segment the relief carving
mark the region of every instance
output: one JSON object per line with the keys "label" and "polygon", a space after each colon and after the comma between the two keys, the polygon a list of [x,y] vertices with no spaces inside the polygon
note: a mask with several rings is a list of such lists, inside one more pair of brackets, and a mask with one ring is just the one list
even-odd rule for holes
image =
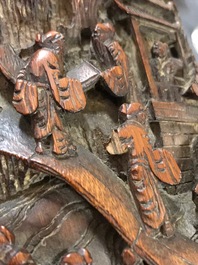
{"label": "relief carving", "polygon": [[[172,206],[170,202],[165,202],[158,187],[160,181],[166,195],[165,189],[170,186],[175,190],[184,184],[184,177],[172,153],[174,153],[184,173],[191,174],[192,169],[188,159],[188,142],[192,135],[196,134],[197,110],[197,102],[192,94],[197,94],[197,71],[193,57],[185,40],[173,1],[153,0],[132,1],[112,0],[108,1],[74,0],[62,2],[62,0],[48,0],[43,22],[40,15],[44,5],[39,0],[37,9],[34,1],[16,0],[16,4],[7,4],[15,7],[14,20],[19,30],[28,14],[33,14],[37,21],[36,25],[31,25],[32,31],[27,33],[27,47],[25,43],[25,37],[13,31],[8,37],[8,42],[14,44],[15,50],[3,40],[0,46],[0,70],[8,80],[0,76],[3,80],[0,86],[0,162],[0,223],[10,228],[16,236],[17,245],[13,234],[4,226],[0,226],[0,264],[5,265],[40,264],[83,265],[113,264],[138,265],[178,265],[197,264],[198,257],[197,244],[176,231],[177,227],[171,216]],[[33,39],[31,35],[39,27],[41,34],[37,34],[34,46],[28,46]],[[11,11],[5,6],[6,13],[3,21],[2,31],[6,32],[5,18],[9,18]],[[148,129],[149,123],[155,133],[156,147]],[[197,185],[194,191],[194,200],[197,204],[198,194]],[[110,141],[105,149],[112,128],[118,128],[113,131]],[[179,210],[176,215],[177,221],[181,218]],[[100,93],[104,86],[108,93]],[[116,116],[119,107],[119,124]],[[8,22],[8,33],[12,31]],[[9,80],[15,85],[13,90]],[[69,51],[64,55],[64,48]]]}
{"label": "relief carving", "polygon": [[81,83],[77,80],[71,79],[64,77],[63,64],[63,54],[64,36],[60,33],[53,31],[43,35],[38,34],[36,41],[42,48],[35,52],[26,65],[20,72],[17,77],[13,99],[13,105],[18,112],[24,115],[31,115],[31,121],[33,126],[34,136],[37,144],[36,148],[36,152],[41,154],[44,152],[42,142],[49,136],[51,136],[53,140],[52,152],[58,155],[63,155],[67,153],[70,155],[75,155],[75,148],[69,141],[68,137],[65,132],[60,118],[58,112],[58,108],[61,108],[70,112],[76,112],[82,110],[86,104],[86,100]]}
{"label": "relief carving", "polygon": [[108,23],[103,24],[99,22],[96,26],[94,31],[92,35],[92,44],[96,57],[101,65],[103,69],[108,69],[101,73],[101,76],[104,80],[110,90],[114,95],[119,96],[125,96],[128,92],[129,73],[128,66],[128,60],[126,55],[124,51],[118,42],[114,40],[115,30],[112,25]]}
{"label": "relief carving", "polygon": [[153,44],[152,51],[153,58],[151,62],[152,66],[153,74],[157,82],[161,82],[167,85],[174,84],[175,82],[175,78],[177,74],[178,71],[182,69],[183,65],[182,59],[178,59],[171,57],[169,48],[167,44],[159,41],[157,41]]}
{"label": "relief carving", "polygon": [[148,135],[145,130],[144,126],[146,119],[146,114],[141,104],[137,103],[130,104],[124,104],[120,107],[119,112],[120,121],[123,122],[117,130],[113,131],[110,142],[107,147],[107,151],[111,154],[122,154],[128,152],[129,156],[128,165],[128,182],[138,208],[139,212],[148,234],[157,233],[161,232],[168,236],[173,235],[173,228],[171,224],[166,210],[164,204],[157,187],[156,177],[162,181],[172,185],[174,184],[178,184],[181,178],[180,170],[172,155],[168,151],[161,149],[157,149],[153,150]]}

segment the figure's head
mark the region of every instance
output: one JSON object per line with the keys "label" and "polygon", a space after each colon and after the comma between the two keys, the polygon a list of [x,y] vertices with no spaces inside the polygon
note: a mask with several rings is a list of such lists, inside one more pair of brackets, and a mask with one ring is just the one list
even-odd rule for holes
{"label": "figure's head", "polygon": [[63,48],[64,40],[64,35],[56,31],[49,31],[48,33],[44,34],[37,34],[36,37],[36,42],[42,47],[47,47],[47,48],[56,50],[57,52]]}
{"label": "figure's head", "polygon": [[115,33],[115,29],[113,27],[110,23],[98,23],[96,26],[94,31],[92,35],[93,38],[97,38],[101,41],[103,42],[114,37]]}
{"label": "figure's head", "polygon": [[0,226],[0,244],[14,244],[15,240],[15,236],[4,226]]}
{"label": "figure's head", "polygon": [[159,41],[155,41],[157,42],[154,42],[152,49],[152,53],[154,57],[157,57],[162,58],[166,57],[167,54],[169,49],[167,44]]}
{"label": "figure's head", "polygon": [[[123,123],[117,129],[113,131],[110,141],[106,147],[106,149],[110,154],[114,155],[123,154],[127,152],[133,145],[133,135],[135,128],[133,124],[134,123],[127,123],[128,120],[133,121],[135,121],[141,124],[144,124],[146,120],[146,112],[142,105],[139,103],[134,102],[136,103],[126,104],[122,104],[120,108],[119,109],[119,120]],[[138,130],[139,126],[136,126],[137,130]]]}
{"label": "figure's head", "polygon": [[133,120],[138,122],[142,124],[144,124],[146,119],[146,115],[145,110],[141,104],[136,102],[134,103],[128,104],[126,103],[122,104],[120,108],[119,109],[119,120],[122,122],[124,122],[128,120]]}
{"label": "figure's head", "polygon": [[92,265],[92,258],[88,250],[82,248],[75,252],[71,252],[66,255],[62,258],[61,265]]}

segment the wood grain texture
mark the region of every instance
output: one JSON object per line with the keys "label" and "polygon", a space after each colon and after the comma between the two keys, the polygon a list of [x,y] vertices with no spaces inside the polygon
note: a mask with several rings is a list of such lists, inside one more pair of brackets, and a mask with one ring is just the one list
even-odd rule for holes
{"label": "wood grain texture", "polygon": [[157,99],[159,98],[159,95],[157,87],[153,77],[152,72],[147,55],[146,54],[146,49],[145,45],[144,40],[141,35],[139,28],[139,25],[136,19],[132,18],[131,21],[135,34],[135,36],[138,46],[145,69],[146,74],[150,88],[152,98]]}
{"label": "wood grain texture", "polygon": [[[176,235],[168,239],[159,236],[154,238],[147,235],[126,183],[118,179],[116,174],[104,164],[107,160],[102,161],[91,152],[93,148],[103,150],[104,137],[97,127],[97,135],[89,144],[89,140],[93,134],[90,119],[95,119],[94,124],[99,127],[100,122],[96,119],[97,109],[94,105],[95,101],[90,102],[90,114],[85,113],[88,117],[85,127],[76,126],[74,135],[80,138],[76,131],[81,130],[83,136],[81,142],[86,141],[89,151],[77,144],[77,156],[66,159],[61,159],[49,153],[43,155],[35,154],[34,150],[35,144],[32,138],[28,118],[22,118],[11,109],[9,93],[0,91],[6,100],[3,99],[0,128],[0,147],[3,164],[2,175],[8,179],[6,188],[11,183],[13,187],[13,173],[8,173],[19,166],[18,161],[22,161],[28,168],[37,170],[45,175],[49,174],[66,182],[80,194],[72,196],[69,188],[61,187],[55,182],[52,183],[53,189],[47,181],[38,184],[29,190],[23,191],[14,198],[12,193],[6,194],[7,201],[2,203],[0,220],[6,223],[16,232],[18,240],[25,246],[41,264],[56,264],[66,252],[76,253],[75,246],[87,247],[97,264],[121,264],[119,257],[123,246],[127,245],[138,261],[142,259],[150,265],[188,264],[195,265],[197,261],[197,245],[183,237]],[[142,19],[149,23],[169,28],[169,32],[177,29],[175,12],[155,0],[149,1],[140,1],[140,7],[134,0],[131,7],[126,9],[119,5],[125,14],[117,14],[111,18],[115,23],[120,35],[133,39],[131,43],[135,46],[132,58],[136,57],[140,51],[137,40],[132,34],[131,16],[135,16],[137,20]],[[97,15],[97,11],[94,7],[97,1],[80,0],[82,1],[64,2],[68,5],[63,7],[64,11],[58,10],[54,19],[66,18],[65,11],[69,10],[68,14],[71,14],[71,19],[67,25],[61,25],[61,30],[68,29],[67,33],[70,48],[74,39],[76,44],[81,38],[87,43],[81,31],[81,25],[87,29],[86,34],[92,27],[94,19],[89,20],[91,14]],[[42,9],[44,22],[40,13],[40,8],[43,3],[38,2],[36,17],[43,31],[47,28],[50,21],[50,15],[45,19],[46,13]],[[20,43],[15,46],[20,50],[22,43],[18,34],[13,39],[13,43]],[[14,2],[24,4],[25,8],[31,5],[34,10],[33,1],[26,2],[21,0]],[[97,212],[98,210],[113,227],[112,231],[106,221],[107,229],[106,231],[103,219]],[[153,14],[142,7],[147,7],[148,4],[157,7]],[[105,117],[101,114],[105,112],[103,102],[99,102],[100,106],[100,121]],[[154,154],[154,160],[161,159],[165,153],[158,152]],[[83,45],[82,50],[76,52],[78,59],[83,57],[83,48],[88,46]],[[133,69],[144,72],[140,66],[142,62],[141,58],[137,62],[138,67]],[[95,241],[95,245],[92,252],[91,246],[97,233],[99,239]],[[157,19],[156,12],[164,14],[161,20]],[[13,159],[17,161],[13,167],[7,166]],[[127,260],[129,264],[134,262],[132,254]],[[77,124],[76,119],[70,115],[71,123]],[[114,100],[115,109],[122,102]],[[52,1],[45,1],[52,11],[54,7],[50,6]],[[102,218],[101,225],[97,225],[98,216]],[[112,115],[109,120],[115,120],[116,110]],[[7,28],[4,21],[2,29],[10,28],[8,23]],[[120,68],[116,68],[115,74],[120,74]],[[109,15],[109,9],[101,18]],[[35,14],[27,9],[23,12]],[[145,41],[142,34],[143,45],[147,46]],[[6,16],[10,11],[4,8]],[[26,175],[21,175],[22,183]],[[148,78],[142,81],[147,85]],[[146,46],[145,51],[144,56],[148,55]],[[63,89],[66,81],[62,79]],[[125,24],[127,15],[129,24]],[[80,44],[72,48],[79,49]],[[131,50],[127,48],[127,52],[131,55]],[[81,196],[89,202],[82,201]],[[106,99],[106,107],[110,105]],[[7,40],[12,36],[8,33]],[[107,240],[108,248],[104,245]],[[58,9],[60,3],[56,1]],[[64,113],[66,125],[67,117]],[[91,203],[96,210],[92,210]],[[174,39],[179,45],[179,40]],[[146,171],[149,175],[152,171]],[[145,177],[145,171],[141,176]],[[103,241],[103,237],[109,239]],[[35,27],[39,26],[36,21]],[[141,135],[145,136],[144,130]],[[73,20],[75,16],[77,23]],[[155,32],[157,27],[153,26]],[[124,38],[120,37],[122,43]],[[115,257],[110,259],[109,255]],[[78,119],[84,116],[79,115]],[[113,19],[118,15],[118,19]],[[47,25],[45,29],[42,25]],[[74,38],[78,35],[78,40]],[[29,46],[29,36],[27,42]],[[141,91],[145,92],[141,86]],[[187,164],[189,160],[183,162]],[[115,231],[119,232],[119,237]],[[113,247],[113,251],[108,251]],[[121,236],[123,240],[119,241]],[[85,121],[82,119],[81,124]],[[165,155],[165,159],[169,158]]]}
{"label": "wood grain texture", "polygon": [[15,50],[19,51],[22,49],[26,49],[34,45],[34,41],[35,37],[38,32],[44,33],[50,30],[55,30],[62,29],[63,33],[65,30],[69,36],[73,39],[77,37],[80,37],[81,29],[91,27],[92,27],[92,30],[97,22],[97,15],[98,9],[102,2],[102,0],[97,1],[95,0],[71,0],[66,2],[61,0],[46,0],[44,1],[40,0],[34,1],[18,0],[14,2],[10,1],[5,5],[4,0],[0,1],[1,25],[1,43],[6,44],[10,44]]}
{"label": "wood grain texture", "polygon": [[[20,115],[16,115],[11,108],[4,108],[1,117],[6,118],[7,116],[14,117],[11,131],[9,124],[2,124],[4,141],[0,143],[1,154],[13,156],[26,162],[30,168],[36,168],[41,171],[62,179],[68,183],[74,188],[99,211],[104,215],[106,219],[110,222],[129,246],[131,246],[136,242],[140,234],[144,234],[142,241],[140,240],[136,250],[137,254],[145,260],[149,260],[148,264],[154,265],[163,263],[167,255],[169,256],[168,262],[178,261],[181,260],[181,253],[177,252],[177,235],[175,238],[173,250],[169,255],[169,242],[163,243],[163,238],[159,240],[146,237],[145,232],[141,232],[143,228],[135,209],[134,203],[124,182],[118,179],[114,173],[99,159],[90,152],[79,146],[77,151],[79,156],[63,160],[59,160],[52,156],[39,155],[34,153],[34,142],[28,134],[23,134],[19,126]],[[43,222],[43,212],[47,213],[44,205],[45,211],[41,210],[42,214],[38,215],[38,207],[34,212],[33,207],[24,207],[25,203],[19,203],[22,215],[19,219],[15,218],[16,222],[10,227],[8,222],[8,228],[17,228],[15,232],[17,238],[23,239],[23,237],[16,234],[19,227],[19,235],[24,234],[23,213],[28,222],[28,226],[27,231],[31,231],[36,235],[31,242],[36,242],[29,245],[31,249],[26,248],[32,255],[35,250],[34,259],[42,248],[42,255],[38,254],[38,259],[42,257],[44,264],[48,251],[45,245],[45,240],[49,239],[49,249],[53,242],[52,237],[48,236],[43,242],[40,238],[45,238],[45,229],[38,233],[32,224]],[[193,251],[198,247],[185,238],[181,238],[179,244],[185,241],[189,242],[189,253],[194,253],[193,259],[196,259],[196,252]],[[49,226],[49,233],[53,236],[53,228],[56,232],[57,223],[52,222],[52,226]],[[28,190],[32,196],[32,200],[33,204],[40,197],[30,190]],[[183,263],[188,264],[189,255],[184,253]],[[15,209],[16,200],[13,204],[7,201],[6,203]],[[1,207],[1,209],[9,211],[12,217],[14,212],[10,212],[8,207]],[[157,248],[163,249],[162,253],[158,257]],[[148,241],[149,247],[144,245],[144,236]],[[150,245],[155,245],[156,249],[149,251]],[[13,145],[9,143],[14,141],[18,144]],[[6,219],[2,219],[2,223],[7,223]],[[9,218],[4,213],[2,218]],[[29,210],[33,210],[30,216]],[[62,219],[57,219],[58,223]],[[50,206],[50,212],[53,210]],[[64,240],[60,242],[68,242]],[[73,219],[78,221],[78,218]],[[63,237],[66,238],[66,233]]]}
{"label": "wood grain texture", "polygon": [[[150,11],[146,10],[143,9],[134,2],[132,2],[128,5],[123,2],[125,1],[115,0],[114,0],[118,7],[124,11],[128,14],[135,17],[140,18],[157,23],[163,25],[167,26],[174,29],[178,28],[178,26],[176,23],[176,21],[172,24],[168,21],[162,18],[160,18],[148,12]],[[160,2],[155,1],[155,4],[165,9],[166,10],[171,11],[175,10],[173,8],[173,4],[171,4],[172,6],[171,8],[166,8],[169,6],[162,3],[161,5]],[[150,0],[149,2],[151,2]],[[152,2],[154,2],[153,0]]]}
{"label": "wood grain texture", "polygon": [[197,107],[192,105],[193,106],[187,106],[183,104],[175,102],[155,102],[153,101],[152,103],[153,107],[154,107],[156,120],[166,120],[181,121],[192,122],[197,122],[198,119],[197,118],[196,111],[197,113]]}
{"label": "wood grain texture", "polygon": [[[179,244],[183,244],[182,241],[189,243],[188,248],[190,253],[194,253],[192,259],[188,253],[184,253],[177,252],[177,236],[174,237],[174,248],[172,245],[172,252],[169,251],[169,241],[163,239],[152,239],[151,237],[147,237],[140,227],[140,223],[136,217],[131,199],[125,187],[106,166],[103,165],[99,159],[95,157],[87,151],[79,147],[78,152],[79,156],[75,158],[70,158],[66,160],[58,160],[53,157],[48,157],[36,155],[28,159],[29,161],[29,166],[36,167],[42,171],[58,176],[63,179],[75,188],[84,197],[99,210],[114,227],[126,241],[131,246],[133,242],[139,240],[138,243],[136,253],[148,262],[148,264],[167,264],[174,261],[178,262],[182,260],[182,264],[189,264],[188,259],[192,260],[191,264],[196,264],[196,252],[193,251],[198,247],[185,238],[179,239]],[[144,246],[145,236],[149,246],[157,244],[155,248],[149,251],[150,247]],[[156,252],[158,248],[163,249],[160,256]],[[19,222],[21,229],[24,229],[24,225]],[[29,214],[25,214],[28,218],[32,219]],[[20,204],[23,208],[25,211],[24,204]],[[139,238],[139,233],[144,235],[143,236]],[[165,257],[169,256],[168,261],[167,262]],[[36,218],[40,215],[32,215]],[[50,236],[48,242],[52,242]],[[35,252],[36,250],[35,246],[33,248]],[[18,226],[15,224],[13,228]],[[35,238],[36,242],[39,240]],[[32,220],[34,224],[36,222]],[[181,257],[182,254],[184,258]]]}
{"label": "wood grain texture", "polygon": [[3,74],[10,80],[14,83],[16,83],[17,76],[20,70],[25,66],[25,62],[20,58],[9,44],[7,45],[0,44],[0,68]]}
{"label": "wood grain texture", "polygon": [[45,175],[46,174],[33,170],[30,169],[25,162],[14,157],[7,156],[1,153],[0,158],[0,200],[4,200],[8,199],[23,190],[28,189],[30,185],[43,179]]}

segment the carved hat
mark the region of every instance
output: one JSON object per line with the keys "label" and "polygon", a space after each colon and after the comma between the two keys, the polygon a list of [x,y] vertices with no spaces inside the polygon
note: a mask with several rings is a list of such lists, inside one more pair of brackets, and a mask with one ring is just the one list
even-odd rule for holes
{"label": "carved hat", "polygon": [[44,34],[40,34],[40,33],[36,35],[36,41],[40,46],[51,45],[52,45],[60,41],[64,40],[64,35],[59,32],[55,31],[49,31],[48,33]]}
{"label": "carved hat", "polygon": [[123,122],[130,119],[135,119],[135,121],[138,116],[138,115],[145,113],[143,112],[145,112],[145,110],[142,105],[143,104],[137,103],[139,102],[135,102],[130,104],[125,103],[120,106],[119,111],[119,120]]}

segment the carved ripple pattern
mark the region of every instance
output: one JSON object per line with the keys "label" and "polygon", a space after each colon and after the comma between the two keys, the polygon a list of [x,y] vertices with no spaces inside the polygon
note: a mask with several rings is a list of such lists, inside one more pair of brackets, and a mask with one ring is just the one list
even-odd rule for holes
{"label": "carved ripple pattern", "polygon": [[79,195],[64,183],[58,180],[46,179],[34,185],[28,190],[24,191],[22,195],[9,201],[4,202],[0,206],[0,224],[4,224],[16,235],[16,245],[20,247],[24,246],[32,256],[37,265],[59,264],[60,258],[66,253],[85,246],[90,252],[93,258],[94,264],[117,265],[122,264],[121,259],[121,252],[125,245],[119,236],[100,214],[94,209]]}

